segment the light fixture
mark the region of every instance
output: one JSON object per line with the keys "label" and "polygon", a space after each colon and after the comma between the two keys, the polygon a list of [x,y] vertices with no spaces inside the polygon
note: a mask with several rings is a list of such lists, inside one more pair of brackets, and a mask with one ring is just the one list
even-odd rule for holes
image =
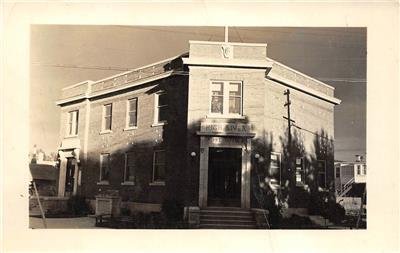
{"label": "light fixture", "polygon": [[195,153],[194,151],[190,153],[191,158],[192,157],[195,157],[196,155],[196,151]]}

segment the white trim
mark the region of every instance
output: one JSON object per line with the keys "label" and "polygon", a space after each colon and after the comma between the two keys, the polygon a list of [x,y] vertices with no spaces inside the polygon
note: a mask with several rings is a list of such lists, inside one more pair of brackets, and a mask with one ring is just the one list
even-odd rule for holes
{"label": "white trim", "polygon": [[[228,119],[232,118],[236,119],[245,118],[243,115],[243,81],[237,80],[232,80],[228,81],[224,80],[211,80],[209,84],[209,94],[208,109],[209,107],[208,114],[205,116],[208,118],[228,118]],[[231,83],[235,83],[240,84],[241,94],[240,114],[229,113],[229,97],[230,85]],[[222,113],[213,113],[211,112],[212,92],[212,87],[213,83],[223,83],[223,96],[222,94],[223,100],[223,106]]]}
{"label": "white trim", "polygon": [[[168,94],[167,93],[166,91],[159,91],[155,93],[154,94],[154,109],[153,122],[152,126],[156,126],[163,125],[167,123],[167,121],[160,121],[159,116],[159,96],[164,95]],[[169,105],[167,104],[162,107],[167,107],[167,109]]]}
{"label": "white trim", "polygon": [[280,66],[289,70],[295,73],[313,81],[317,82],[317,83],[322,85],[333,90],[335,90],[335,88],[334,87],[324,83],[314,78],[296,70],[285,65],[277,61],[267,57],[268,60],[273,62],[275,64],[280,65]]}
{"label": "white trim", "polygon": [[76,96],[55,101],[56,105],[60,105],[78,100],[87,98],[90,99],[110,93],[115,92],[122,90],[127,89],[147,83],[148,83],[161,79],[171,76],[180,75],[186,75],[188,74],[184,71],[179,71],[171,70],[158,75],[156,75],[140,79],[132,82],[126,83],[126,85],[122,85],[122,87],[118,87],[111,89],[107,89],[91,93],[92,94],[83,94]]}
{"label": "white trim", "polygon": [[271,74],[272,70],[267,74],[267,78],[277,81],[297,90],[301,91],[308,94],[322,99],[333,104],[338,105],[341,103],[341,100],[334,97],[329,96],[321,92],[317,91],[297,82],[285,78],[278,74],[272,73]]}
{"label": "white trim", "polygon": [[[126,180],[126,173],[128,165],[127,163],[128,161],[128,155],[130,154],[134,154],[134,152],[125,152],[124,154],[125,162],[124,160],[124,165],[123,182],[122,181],[121,185],[135,185],[136,174],[135,176],[134,174],[134,180],[132,181]],[[134,167],[136,171],[136,167],[134,163]]]}
{"label": "white trim", "polygon": [[79,86],[86,83],[89,84],[93,83],[95,81],[89,80],[85,80],[87,81],[84,81],[74,84],[67,86],[62,88],[61,90],[65,90]]}
{"label": "white trim", "polygon": [[[112,131],[112,126],[113,108],[113,103],[111,102],[112,103],[107,103],[103,104],[102,119],[101,127],[101,131],[100,134],[109,133],[113,132]],[[109,106],[111,107],[110,118],[110,129],[106,129],[105,126],[106,120],[105,122],[106,112],[106,107]]]}
{"label": "white trim", "polygon": [[205,41],[189,40],[189,44],[204,44],[219,45],[228,44],[232,45],[245,46],[264,47],[267,47],[267,43],[249,43],[231,42],[223,42],[209,41]]}
{"label": "white trim", "polygon": [[216,58],[196,57],[191,57],[187,58],[182,58],[184,64],[187,65],[195,65],[208,66],[231,67],[254,68],[263,68],[261,69],[271,68],[273,63],[267,60],[263,60],[241,59],[232,59]]}
{"label": "white trim", "polygon": [[[138,118],[139,118],[138,114],[139,100],[137,96],[135,97],[131,97],[126,100],[126,119],[124,131],[135,129],[137,129],[138,125]],[[133,101],[131,100],[136,100],[136,125],[134,126],[129,126],[129,122],[130,118],[129,119],[130,107],[130,101]]]}

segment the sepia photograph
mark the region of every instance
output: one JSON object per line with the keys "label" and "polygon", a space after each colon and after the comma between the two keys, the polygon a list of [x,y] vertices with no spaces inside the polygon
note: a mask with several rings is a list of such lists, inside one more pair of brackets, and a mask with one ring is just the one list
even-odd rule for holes
{"label": "sepia photograph", "polygon": [[49,25],[31,25],[30,140],[29,167],[31,174],[29,205],[29,228],[217,229],[365,229],[367,224],[366,91],[366,46],[367,30],[362,28],[195,27]]}
{"label": "sepia photograph", "polygon": [[145,253],[168,252],[261,252],[330,252],[399,252],[399,87],[400,39],[398,3],[394,0],[301,2],[242,1],[89,1],[23,2],[7,0],[0,3],[0,83],[0,252],[141,252]]}

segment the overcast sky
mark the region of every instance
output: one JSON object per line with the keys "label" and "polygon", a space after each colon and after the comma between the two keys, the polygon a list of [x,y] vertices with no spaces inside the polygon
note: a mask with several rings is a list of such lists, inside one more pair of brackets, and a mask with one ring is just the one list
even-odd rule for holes
{"label": "overcast sky", "polygon": [[[97,80],[120,72],[124,69],[135,68],[189,51],[189,40],[224,41],[224,27],[161,27],[117,26],[78,26],[36,25],[31,27],[31,60],[30,141],[31,147],[35,144],[47,152],[55,152],[59,145],[60,111],[55,102],[60,96],[63,87],[86,80]],[[366,28],[298,28],[230,27],[229,32],[229,41],[252,43],[250,42],[268,43],[267,53],[269,57],[335,87],[335,96],[342,100],[342,104],[335,107],[335,159],[353,161],[355,154],[366,154]]]}

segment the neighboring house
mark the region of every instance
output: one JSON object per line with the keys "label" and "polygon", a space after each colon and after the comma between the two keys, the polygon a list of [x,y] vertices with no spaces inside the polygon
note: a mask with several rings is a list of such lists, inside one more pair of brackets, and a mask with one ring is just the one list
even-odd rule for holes
{"label": "neighboring house", "polygon": [[365,187],[367,174],[367,167],[366,163],[361,156],[357,156],[356,161],[352,162],[335,162],[335,187],[336,193],[338,197],[344,197],[348,196],[357,197],[361,197],[363,193]]}
{"label": "neighboring house", "polygon": [[[267,57],[267,44],[190,41],[189,53],[96,81],[85,81],[62,89],[62,98],[57,103],[61,108],[61,144],[59,148],[60,172],[58,192],[59,196],[68,196],[78,194],[93,200],[98,193],[110,190],[118,190],[123,203],[129,203],[132,208],[138,210],[160,210],[160,205],[166,200],[180,200],[186,206],[205,208],[212,206],[234,206],[246,209],[257,206],[254,196],[254,186],[265,177],[273,178],[281,185],[285,185],[287,158],[287,108],[285,104],[289,96],[291,117],[295,122],[292,131],[292,152],[294,168],[293,187],[302,191],[310,187],[328,188],[334,185],[333,165],[334,107],[341,101],[334,97],[334,88]],[[284,94],[288,89],[291,94]]]}
{"label": "neighboring house", "polygon": [[38,192],[40,196],[57,196],[57,190],[58,186],[57,185],[59,176],[58,171],[58,170],[55,166],[48,164],[29,164],[30,172],[32,176],[32,178],[36,185]]}

